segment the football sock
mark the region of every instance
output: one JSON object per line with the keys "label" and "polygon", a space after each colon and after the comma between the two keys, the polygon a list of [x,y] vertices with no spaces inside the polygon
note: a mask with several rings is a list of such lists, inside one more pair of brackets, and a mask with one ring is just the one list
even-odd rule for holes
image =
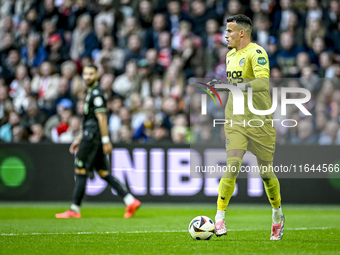
{"label": "football sock", "polygon": [[120,197],[125,197],[128,193],[128,192],[125,186],[122,184],[115,178],[110,174],[109,175],[103,178],[113,189],[115,189]]}
{"label": "football sock", "polygon": [[75,187],[73,193],[73,204],[78,206],[79,207],[84,196],[86,187],[87,175],[84,175],[76,174],[76,180]]}
{"label": "football sock", "polygon": [[74,204],[72,204],[70,208],[70,210],[71,210],[77,213],[80,213],[80,207],[78,205]]}
{"label": "football sock", "polygon": [[217,212],[215,218],[215,222],[221,221],[225,219],[225,211],[217,210]]}
{"label": "football sock", "polygon": [[272,219],[274,224],[280,224],[282,219],[282,211],[281,206],[278,208],[272,208]]}
{"label": "football sock", "polygon": [[134,200],[135,199],[133,195],[129,193],[129,194],[126,195],[123,199],[124,202],[126,206],[128,206],[132,204]]}
{"label": "football sock", "polygon": [[219,191],[217,203],[217,209],[221,211],[225,211],[233,193],[235,188],[236,179],[238,175],[240,167],[242,163],[242,159],[237,157],[230,157],[228,158],[227,159],[227,170],[224,174],[220,181],[219,186]]}
{"label": "football sock", "polygon": [[280,185],[278,180],[275,174],[272,170],[272,167],[271,170],[272,171],[262,172],[262,166],[260,166],[260,174],[264,184],[266,193],[269,200],[273,208],[278,208],[282,205],[281,204]]}

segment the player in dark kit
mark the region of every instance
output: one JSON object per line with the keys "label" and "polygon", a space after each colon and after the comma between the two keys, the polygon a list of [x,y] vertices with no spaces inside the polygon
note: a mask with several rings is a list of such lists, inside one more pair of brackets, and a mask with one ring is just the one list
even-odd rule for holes
{"label": "player in dark kit", "polygon": [[75,160],[75,165],[76,181],[73,196],[73,202],[69,210],[63,213],[55,214],[56,218],[81,218],[80,208],[81,202],[84,196],[86,187],[86,183],[88,176],[94,169],[98,172],[99,176],[103,179],[117,191],[118,195],[122,197],[126,206],[125,218],[129,218],[133,216],[135,212],[141,204],[132,194],[127,191],[126,187],[111,175],[110,170],[110,166],[106,156],[112,152],[112,145],[108,133],[107,113],[105,96],[98,83],[98,78],[97,67],[94,65],[86,65],[83,70],[83,78],[88,88],[84,109],[83,133],[77,138],[73,142],[70,147],[70,153],[73,154],[78,150]]}

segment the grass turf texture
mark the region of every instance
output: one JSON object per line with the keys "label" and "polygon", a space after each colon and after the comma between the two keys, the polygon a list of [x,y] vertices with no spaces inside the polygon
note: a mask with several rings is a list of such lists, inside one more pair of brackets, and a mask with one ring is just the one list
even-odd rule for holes
{"label": "grass turf texture", "polygon": [[269,241],[271,222],[271,206],[247,205],[229,205],[226,215],[228,235],[220,238],[214,237],[208,241],[197,241],[192,239],[187,231],[188,224],[195,216],[204,215],[214,219],[215,211],[215,204],[194,205],[174,204],[144,204],[133,219],[123,219],[124,209],[122,204],[85,203],[82,212],[82,219],[55,219],[54,214],[66,210],[69,204],[53,203],[0,203],[0,254],[147,254],[290,254],[340,254],[340,206],[301,206],[285,205],[283,209],[286,217],[285,234],[281,241]]}

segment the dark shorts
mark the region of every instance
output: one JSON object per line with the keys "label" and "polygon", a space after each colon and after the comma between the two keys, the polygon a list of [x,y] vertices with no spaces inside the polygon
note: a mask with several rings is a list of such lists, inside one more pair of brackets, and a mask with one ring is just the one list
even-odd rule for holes
{"label": "dark shorts", "polygon": [[110,170],[110,166],[107,157],[108,156],[104,154],[103,150],[100,136],[96,136],[89,132],[84,131],[83,137],[79,146],[79,149],[76,155],[75,160],[75,167],[78,169],[84,168],[88,172],[95,170]]}

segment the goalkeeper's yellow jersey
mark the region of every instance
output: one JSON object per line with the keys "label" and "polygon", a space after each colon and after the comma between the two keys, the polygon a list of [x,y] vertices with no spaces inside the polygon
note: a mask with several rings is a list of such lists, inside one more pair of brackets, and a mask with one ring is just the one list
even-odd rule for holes
{"label": "goalkeeper's yellow jersey", "polygon": [[[235,48],[228,52],[226,59],[226,68],[228,83],[244,83],[249,82],[252,88],[253,94],[252,102],[255,109],[260,110],[265,110],[270,109],[272,105],[269,87],[270,70],[268,57],[266,51],[260,46],[254,43],[250,43],[244,48],[237,51]],[[271,125],[271,121],[264,121],[267,119],[272,119],[272,114],[268,115],[256,115],[251,112],[248,107],[247,92],[243,92],[245,105],[244,110],[244,115],[233,115],[233,98],[232,93],[229,93],[229,97],[225,111],[226,119],[230,119],[234,122],[241,122],[246,121],[246,127],[249,120],[254,119],[259,119],[263,120],[265,124],[267,123]],[[260,125],[261,122],[252,121],[250,125]]]}

